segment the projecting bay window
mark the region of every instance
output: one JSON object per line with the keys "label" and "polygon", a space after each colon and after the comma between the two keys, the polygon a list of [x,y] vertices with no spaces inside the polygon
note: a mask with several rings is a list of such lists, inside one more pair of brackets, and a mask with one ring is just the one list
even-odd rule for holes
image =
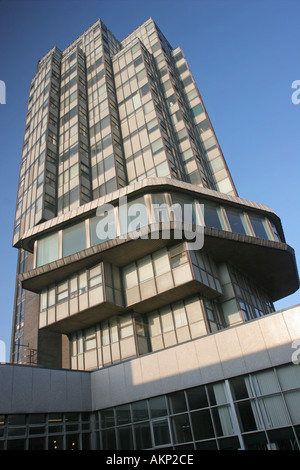
{"label": "projecting bay window", "polygon": [[125,293],[127,304],[130,305],[156,295],[181,284],[192,280],[192,275],[191,268],[184,244],[174,246],[168,251],[166,248],[162,249],[135,262],[130,264],[123,268],[123,274]]}
{"label": "projecting bay window", "polygon": [[268,314],[274,311],[274,307],[269,300],[267,295],[262,289],[257,287],[253,282],[238,271],[231,268],[230,274],[236,297],[238,301],[239,305],[244,321],[248,321]]}
{"label": "projecting bay window", "polygon": [[200,296],[197,295],[169,305],[148,313],[144,315],[146,324],[148,328],[149,340],[151,351],[159,350],[204,335],[208,332],[204,306]]}
{"label": "projecting bay window", "polygon": [[[88,248],[130,233],[132,238],[139,238],[141,229],[151,223],[165,223],[176,221],[202,226],[204,221],[205,226],[229,232],[276,241],[280,241],[278,226],[265,217],[240,209],[227,208],[226,206],[209,203],[203,198],[198,200],[176,193],[155,193],[139,197],[117,207],[113,211],[90,217],[83,222],[78,222],[53,234],[48,235],[36,241],[36,267],[46,264],[63,257],[68,256]],[[79,187],[75,186],[70,192],[59,198],[58,203],[59,208],[79,200]],[[45,208],[54,209],[54,198],[45,193],[44,202]],[[42,209],[43,200],[38,197],[35,207],[35,211]],[[104,162],[107,170],[114,163],[110,156]],[[78,173],[78,165],[73,165],[69,171],[73,176]],[[115,182],[115,178],[106,182],[106,187],[111,182]],[[204,205],[204,218],[202,211]]]}
{"label": "projecting bay window", "polygon": [[[96,326],[82,331],[78,331],[71,336],[72,352],[71,360],[73,369],[88,369],[100,367],[136,356],[137,354],[137,347],[135,329],[134,327],[135,323],[134,315],[131,313],[119,316],[114,316],[97,324]],[[78,347],[83,340],[83,348]],[[149,351],[145,349],[145,345],[141,344],[145,352]],[[141,334],[138,335],[142,338]]]}
{"label": "projecting bay window", "polygon": [[40,328],[51,324],[67,317],[78,313],[103,302],[105,297],[102,269],[102,265],[98,264],[89,269],[81,271],[71,276],[63,281],[49,287],[41,292],[40,297]]}

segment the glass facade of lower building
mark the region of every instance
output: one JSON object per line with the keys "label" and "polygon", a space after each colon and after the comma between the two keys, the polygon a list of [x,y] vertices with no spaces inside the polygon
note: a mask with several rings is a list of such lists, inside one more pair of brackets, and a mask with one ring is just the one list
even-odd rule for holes
{"label": "glass facade of lower building", "polygon": [[86,450],[91,449],[91,413],[75,413],[57,413],[25,414],[18,414],[4,415],[0,416],[0,450]]}
{"label": "glass facade of lower building", "polygon": [[176,450],[300,450],[300,365],[290,364],[208,384],[169,393],[88,413],[74,413],[16,414],[0,416],[0,450],[26,449],[31,450],[86,450],[90,449],[103,450],[143,450],[147,449]]}

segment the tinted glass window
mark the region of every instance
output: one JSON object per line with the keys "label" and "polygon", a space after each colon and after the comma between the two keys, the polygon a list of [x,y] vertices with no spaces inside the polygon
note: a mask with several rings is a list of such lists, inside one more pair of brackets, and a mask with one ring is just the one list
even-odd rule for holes
{"label": "tinted glass window", "polygon": [[221,230],[223,229],[222,227],[217,209],[211,206],[204,205],[204,213],[205,225],[209,227],[216,228]]}
{"label": "tinted glass window", "polygon": [[242,219],[240,214],[236,212],[227,210],[226,212],[231,228],[233,232],[242,234],[246,234],[246,233]]}
{"label": "tinted glass window", "polygon": [[86,248],[85,224],[83,221],[82,223],[78,224],[63,231],[63,257],[67,256],[80,251]]}
{"label": "tinted glass window", "polygon": [[250,219],[255,235],[260,238],[268,239],[268,236],[262,219],[259,218],[254,216],[250,216]]}

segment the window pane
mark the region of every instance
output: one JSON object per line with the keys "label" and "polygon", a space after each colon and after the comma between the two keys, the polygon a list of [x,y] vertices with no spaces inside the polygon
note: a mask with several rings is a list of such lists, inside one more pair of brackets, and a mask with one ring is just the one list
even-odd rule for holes
{"label": "window pane", "polygon": [[243,438],[245,445],[246,450],[268,450],[267,443],[267,438],[265,433],[263,432],[260,432],[256,433],[252,433],[248,435],[244,435]]}
{"label": "window pane", "polygon": [[145,420],[149,418],[147,402],[146,400],[142,400],[144,401],[139,401],[132,404],[133,421],[138,421]]}
{"label": "window pane", "polygon": [[131,426],[127,426],[118,428],[118,433],[119,441],[118,448],[121,450],[128,450],[133,449],[133,445],[132,430]]}
{"label": "window pane", "polygon": [[240,443],[238,437],[232,437],[230,438],[220,439],[219,442],[220,450],[240,450]]}
{"label": "window pane", "polygon": [[70,169],[70,179],[71,179],[78,175],[78,164],[73,165]]}
{"label": "window pane", "polygon": [[70,205],[75,202],[79,200],[79,188],[78,186],[76,187],[71,190],[70,191]]}
{"label": "window pane", "polygon": [[299,450],[292,428],[287,428],[285,429],[279,429],[268,432],[268,435],[270,443],[270,448],[273,450]]}
{"label": "window pane", "polygon": [[207,407],[208,406],[208,402],[206,394],[205,387],[203,386],[199,386],[201,387],[198,387],[187,390],[187,394],[189,406],[190,410]]}
{"label": "window pane", "polygon": [[215,426],[216,432],[218,436],[222,436],[234,434],[234,431],[232,423],[229,408],[230,407],[224,406],[221,407],[213,408],[212,412]]}
{"label": "window pane", "polygon": [[148,256],[144,258],[137,262],[138,266],[139,274],[139,281],[142,282],[147,280],[148,279],[153,278],[154,274],[153,273],[152,261],[150,256]]}
{"label": "window pane", "polygon": [[49,288],[48,295],[48,307],[50,307],[54,305],[55,305],[55,287],[51,287],[53,288]]}
{"label": "window pane", "polygon": [[223,383],[217,383],[213,385],[208,385],[207,387],[210,403],[210,405],[223,404],[227,402],[227,399],[225,394],[224,385]]}
{"label": "window pane", "polygon": [[26,440],[24,439],[13,439],[7,441],[7,450],[24,450],[25,448]]}
{"label": "window pane", "polygon": [[237,400],[238,400],[246,398],[253,396],[250,385],[248,377],[238,377],[231,379],[230,383],[233,390],[233,395],[236,401]]}
{"label": "window pane", "polygon": [[68,282],[64,282],[60,284],[59,283],[57,290],[57,301],[60,302],[61,302],[67,299],[68,297]]}
{"label": "window pane", "polygon": [[37,438],[29,439],[29,443],[28,450],[44,450],[45,448],[45,437],[41,437]]}
{"label": "window pane", "polygon": [[260,408],[264,411],[263,416],[265,423],[266,428],[285,426],[291,424],[282,398],[280,395],[276,395],[265,398],[260,401]]}
{"label": "window pane", "polygon": [[14,426],[21,425],[25,425],[26,423],[26,416],[22,414],[16,414],[14,415],[9,415],[8,418],[8,425],[12,425]]}
{"label": "window pane", "polygon": [[114,429],[110,429],[102,432],[102,437],[103,449],[106,450],[111,450],[116,449],[116,442],[115,431]]}
{"label": "window pane", "polygon": [[122,234],[125,234],[134,231],[139,230],[139,229],[148,225],[148,220],[147,209],[144,203],[144,198],[139,198],[127,204],[127,210],[123,209],[120,205],[119,215],[120,221],[120,230]]}
{"label": "window pane", "polygon": [[211,418],[209,410],[202,410],[204,411],[200,411],[192,413],[191,412],[191,417],[194,434],[195,439],[198,440],[214,437],[214,432]]}
{"label": "window pane", "polygon": [[258,411],[257,409],[256,402],[251,400],[252,401],[242,401],[236,404],[237,413],[239,417],[241,424],[242,430],[246,432],[255,430],[262,429],[262,426]]}
{"label": "window pane", "polygon": [[137,269],[134,262],[124,268],[123,271],[124,278],[125,284],[125,288],[127,289],[132,287],[138,284],[137,273]]}
{"label": "window pane", "polygon": [[85,338],[84,345],[84,351],[88,351],[96,348],[96,338],[87,338],[86,340]]}
{"label": "window pane", "polygon": [[151,147],[153,154],[153,155],[157,153],[161,150],[163,149],[163,142],[161,138],[158,139],[152,143],[151,142]]}
{"label": "window pane", "polygon": [[85,249],[86,247],[85,223],[85,222],[81,223],[67,229],[63,230],[63,257],[73,254]]}
{"label": "window pane", "polygon": [[258,395],[263,395],[271,393],[277,392],[280,390],[277,381],[277,379],[273,370],[267,370],[265,371],[259,372],[255,374],[256,378],[256,386]]}
{"label": "window pane", "polygon": [[195,117],[203,112],[203,109],[201,104],[196,105],[193,109],[192,107],[192,113],[194,117]]}
{"label": "window pane", "polygon": [[153,422],[153,428],[155,445],[162,445],[166,444],[170,442],[170,436],[168,422],[167,420],[163,420],[161,421],[157,421]]}
{"label": "window pane", "polygon": [[133,323],[132,319],[131,314],[124,314],[119,318],[120,330],[120,338],[122,338],[122,339],[133,335],[134,334],[133,327]]}
{"label": "window pane", "polygon": [[187,318],[184,306],[182,301],[181,301],[174,304],[173,309],[174,319],[176,328],[179,328],[183,326],[187,325]]}
{"label": "window pane", "polygon": [[159,177],[163,177],[169,175],[170,171],[167,161],[164,162],[156,166],[156,170],[158,178]]}
{"label": "window pane", "polygon": [[[113,239],[115,236],[115,227],[113,219],[113,217],[108,216],[106,212],[103,216],[97,216],[90,219],[90,240],[91,246],[94,246],[101,243],[109,239],[111,234]],[[102,228],[102,225],[104,225],[103,230],[105,236],[100,237],[101,233],[101,231],[96,229],[98,224],[101,220],[106,219],[106,226],[104,220],[100,227]]]}
{"label": "window pane", "polygon": [[160,397],[155,397],[150,399],[149,401],[150,407],[151,418],[155,418],[167,415],[167,410],[165,397],[163,396],[158,396]]}
{"label": "window pane", "polygon": [[185,398],[183,390],[179,392],[176,392],[168,395],[168,399],[170,411],[171,414],[180,413],[186,411],[187,411]]}
{"label": "window pane", "polygon": [[101,323],[102,341],[103,346],[106,346],[110,344],[110,339],[108,323],[107,321]]}
{"label": "window pane", "polygon": [[272,222],[270,222],[273,230],[274,235],[276,239],[276,240],[280,242],[281,240],[279,233],[279,232],[276,227]]}
{"label": "window pane", "polygon": [[155,311],[148,314],[148,321],[149,335],[152,336],[156,336],[161,334],[160,318],[158,312]]}
{"label": "window pane", "polygon": [[116,406],[116,411],[117,425],[120,425],[125,424],[131,422],[130,408],[129,405],[122,405],[117,407]]}
{"label": "window pane", "polygon": [[79,273],[79,293],[81,294],[85,292],[86,292],[87,286],[87,275],[86,271]]}
{"label": "window pane", "polygon": [[233,232],[242,234],[246,234],[246,231],[242,220],[242,216],[238,213],[232,211],[226,210],[226,212],[231,228]]}
{"label": "window pane", "polygon": [[134,426],[134,430],[136,442],[136,449],[146,449],[152,447],[152,443],[150,427],[149,421],[145,423],[139,424]]}
{"label": "window pane", "polygon": [[208,227],[216,228],[221,230],[223,229],[217,209],[211,206],[206,206],[208,205],[204,204],[204,215],[205,225]]}
{"label": "window pane", "polygon": [[70,278],[70,298],[71,298],[78,294],[78,284],[77,275],[75,275]]}
{"label": "window pane", "polygon": [[293,388],[300,387],[300,368],[296,366],[298,365],[293,364],[277,368],[277,372],[281,386],[283,390],[288,390]]}
{"label": "window pane", "polygon": [[47,308],[47,290],[45,290],[41,292],[40,299],[40,311],[41,311]]}
{"label": "window pane", "polygon": [[114,165],[114,156],[113,154],[109,156],[104,159],[104,170],[107,171],[113,167]]}
{"label": "window pane", "polygon": [[192,440],[192,436],[191,431],[188,415],[184,414],[171,418],[172,427],[175,443],[187,442]]}
{"label": "window pane", "polygon": [[110,330],[110,338],[112,343],[116,342],[119,340],[118,327],[118,322],[116,317],[112,317],[114,318],[110,318],[109,322]]}
{"label": "window pane", "polygon": [[102,278],[101,267],[102,266],[98,265],[90,269],[89,278],[89,287],[91,288],[102,283]]}
{"label": "window pane", "polygon": [[163,333],[165,333],[169,331],[174,330],[174,326],[172,314],[170,307],[166,307],[160,310],[161,315],[162,329]]}
{"label": "window pane", "polygon": [[299,405],[300,401],[300,391],[292,391],[294,392],[289,392],[285,393],[285,400],[292,420],[293,424],[297,424],[300,423],[300,409]]}
{"label": "window pane", "polygon": [[153,254],[153,261],[154,265],[155,275],[158,276],[170,271],[170,265],[169,260],[168,253],[166,249],[163,249]]}
{"label": "window pane", "polygon": [[165,196],[157,194],[159,195],[152,195],[152,209],[153,213],[152,215],[153,217],[155,222],[168,222],[169,220],[169,209],[164,197]]}
{"label": "window pane", "polygon": [[141,107],[141,99],[139,94],[138,94],[134,96],[133,99],[133,105],[135,110]]}
{"label": "window pane", "polygon": [[183,252],[176,254],[172,255],[174,254],[170,253],[170,259],[172,268],[175,268],[187,262],[188,261],[186,252],[184,250]]}
{"label": "window pane", "polygon": [[51,262],[58,259],[58,233],[54,233],[56,234],[50,235],[42,239],[37,241],[37,266],[40,266]]}
{"label": "window pane", "polygon": [[250,215],[252,216],[249,216],[254,232],[256,236],[262,238],[267,239],[269,238],[267,234],[267,232],[265,228],[263,219],[257,217]]}
{"label": "window pane", "polygon": [[157,129],[158,127],[158,122],[156,118],[153,119],[147,123],[146,124],[149,134],[150,133]]}

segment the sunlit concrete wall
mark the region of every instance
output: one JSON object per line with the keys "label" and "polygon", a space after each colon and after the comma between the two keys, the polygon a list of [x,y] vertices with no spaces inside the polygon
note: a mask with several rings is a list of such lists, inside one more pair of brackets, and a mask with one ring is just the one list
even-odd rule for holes
{"label": "sunlit concrete wall", "polygon": [[298,305],[228,329],[160,351],[142,356],[95,371],[85,372],[42,368],[4,364],[0,365],[0,414],[23,413],[86,411],[92,411],[178,390],[212,382],[292,362],[296,352],[295,346],[300,339],[300,305]]}
{"label": "sunlit concrete wall", "polygon": [[96,371],[92,375],[92,401],[94,409],[99,409],[145,398],[224,379],[292,362],[292,356],[295,351],[293,342],[300,339],[300,305],[276,313],[213,334],[154,353]]}

